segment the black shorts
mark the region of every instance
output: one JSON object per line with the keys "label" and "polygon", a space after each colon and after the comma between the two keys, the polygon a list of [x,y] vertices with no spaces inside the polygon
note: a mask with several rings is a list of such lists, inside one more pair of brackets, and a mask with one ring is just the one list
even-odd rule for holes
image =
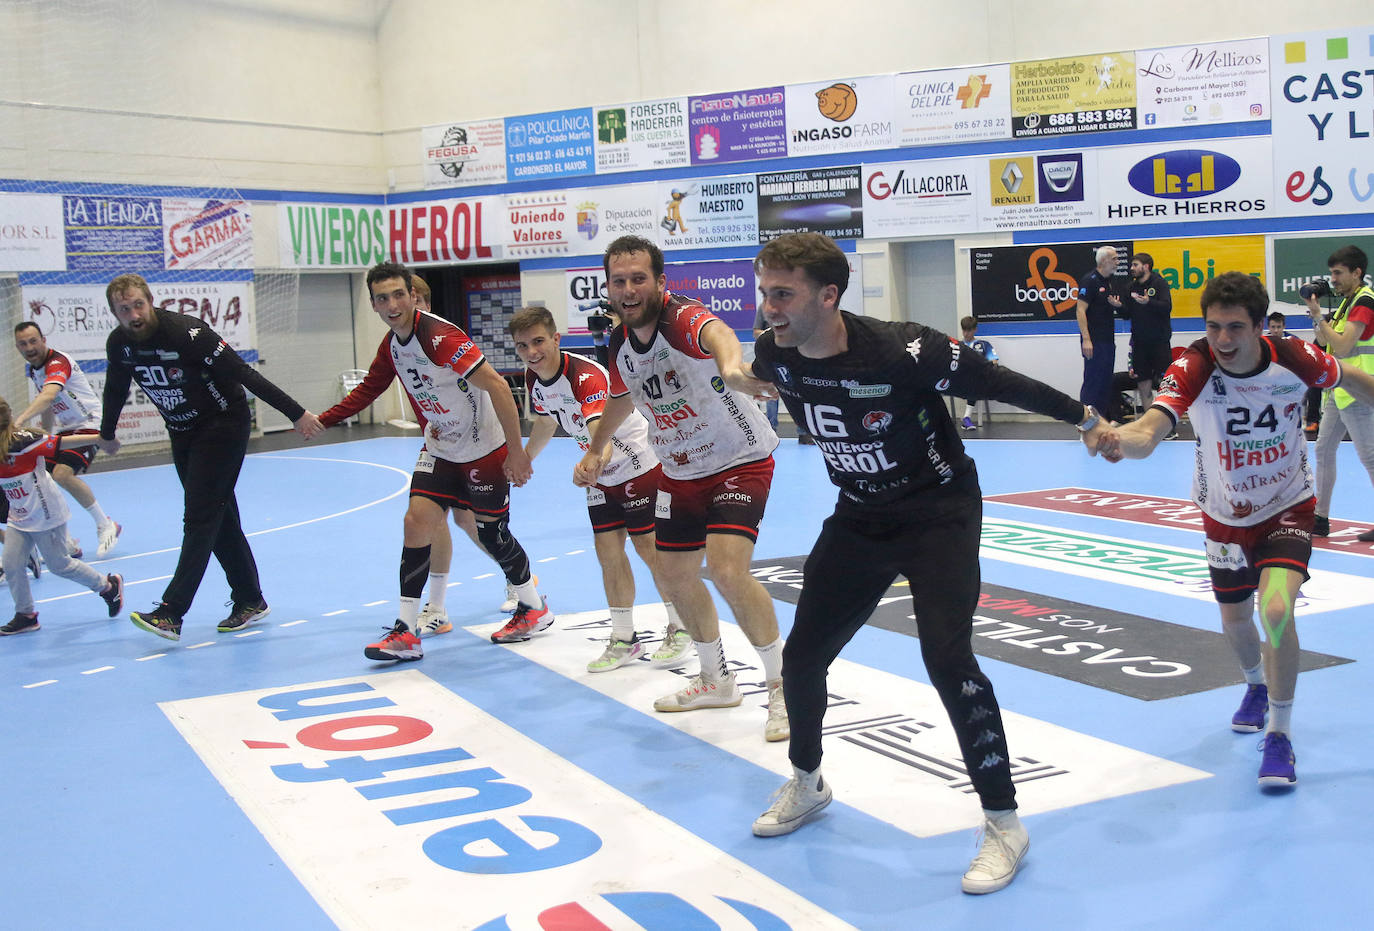
{"label": "black shorts", "polygon": [[663,475],[659,486],[655,508],[657,550],[686,551],[705,547],[707,534],[722,533],[741,535],[755,542],[768,498],[775,461],[770,454],[766,459],[742,465],[699,479],[679,480]]}
{"label": "black shorts", "polygon": [[1259,583],[1260,572],[1267,567],[1287,568],[1302,573],[1304,580],[1310,578],[1308,569],[1312,548],[1311,541],[1315,510],[1315,498],[1309,498],[1259,524],[1248,527],[1236,527],[1220,523],[1203,514],[1203,522],[1209,569],[1215,599],[1220,603],[1240,603],[1252,598]]}
{"label": "black shorts", "polygon": [[1161,379],[1172,361],[1172,348],[1168,341],[1151,340],[1131,344],[1131,364],[1139,382],[1148,379],[1156,383]]}
{"label": "black shorts", "polygon": [[624,529],[633,536],[655,532],[654,507],[662,473],[661,464],[652,469],[618,485],[597,485],[587,489],[588,515],[595,533]]}
{"label": "black shorts", "polygon": [[[50,474],[57,465],[67,465],[75,474],[79,475],[86,471],[93,461],[98,451],[98,447],[92,446],[84,446],[79,448],[62,448],[54,457],[45,457],[46,467]],[[59,436],[66,436],[70,434],[59,434]]]}
{"label": "black shorts", "polygon": [[426,448],[422,448],[412,476],[410,495],[428,498],[446,508],[468,509],[480,516],[503,517],[509,514],[509,482],[502,470],[508,448],[504,445],[479,459],[464,463],[458,463],[435,457]]}

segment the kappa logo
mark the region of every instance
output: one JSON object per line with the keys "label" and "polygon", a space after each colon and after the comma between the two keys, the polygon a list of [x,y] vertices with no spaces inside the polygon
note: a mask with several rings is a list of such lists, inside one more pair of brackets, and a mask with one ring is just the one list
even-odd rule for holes
{"label": "kappa logo", "polygon": [[593,374],[589,372],[586,372],[579,375],[577,382],[579,386],[588,379],[593,378]]}
{"label": "kappa logo", "polygon": [[994,752],[986,755],[980,764],[979,769],[989,769],[997,766],[1006,761],[999,754]]}
{"label": "kappa logo", "polygon": [[962,697],[971,697],[983,690],[981,686],[971,680],[967,680],[962,684],[961,693]]}
{"label": "kappa logo", "polygon": [[907,344],[906,350],[913,359],[919,361],[921,349],[921,338],[917,337]]}
{"label": "kappa logo", "polygon": [[194,327],[188,330],[188,336],[194,340],[198,336],[202,329],[198,327]]}
{"label": "kappa logo", "polygon": [[432,347],[437,349],[441,343],[443,339],[443,334],[436,334],[432,339]]}

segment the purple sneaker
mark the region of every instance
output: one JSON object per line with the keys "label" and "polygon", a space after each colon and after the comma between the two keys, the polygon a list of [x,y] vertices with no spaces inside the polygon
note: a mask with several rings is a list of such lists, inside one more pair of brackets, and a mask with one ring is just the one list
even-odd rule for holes
{"label": "purple sneaker", "polygon": [[1266,685],[1249,685],[1238,709],[1233,716],[1231,724],[1232,730],[1241,733],[1255,733],[1264,730],[1268,705],[1268,694]]}
{"label": "purple sneaker", "polygon": [[1264,788],[1288,788],[1296,785],[1295,759],[1290,740],[1286,734],[1271,732],[1266,735],[1263,741],[1263,754],[1258,776],[1258,784]]}

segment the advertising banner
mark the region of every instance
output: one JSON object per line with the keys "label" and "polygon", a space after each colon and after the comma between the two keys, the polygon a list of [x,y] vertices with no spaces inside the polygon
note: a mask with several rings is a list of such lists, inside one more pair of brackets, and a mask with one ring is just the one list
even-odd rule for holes
{"label": "advertising banner", "polygon": [[278,263],[282,268],[368,268],[385,260],[387,253],[387,209],[379,205],[343,204],[279,204],[277,209]]}
{"label": "advertising banner", "polygon": [[785,123],[784,91],[781,86],[689,98],[689,137],[691,164],[713,164],[756,159],[779,158],[787,156],[787,142]]}
{"label": "advertising banner", "polygon": [[1263,235],[1247,236],[1136,240],[1132,250],[1148,254],[1154,259],[1154,268],[1169,284],[1173,318],[1201,318],[1200,298],[1202,289],[1216,275],[1230,271],[1239,271],[1265,281],[1265,245]]}
{"label": "advertising banner", "polygon": [[[1362,235],[1343,234],[1334,236],[1291,238],[1274,238],[1273,245],[1274,277],[1272,283],[1276,301],[1302,305],[1305,314],[1305,304],[1298,289],[1318,278],[1327,279],[1328,259],[1335,250],[1344,246],[1353,245],[1365,252],[1366,256],[1374,257],[1374,235],[1366,233]],[[1365,284],[1374,284],[1374,276],[1366,269]],[[1336,306],[1336,298],[1321,300],[1322,305]]]}
{"label": "advertising banner", "polygon": [[1257,38],[1230,42],[1208,43],[1136,51],[1139,127],[1146,128],[1237,122],[1269,119],[1269,48],[1267,39]]}
{"label": "advertising banner", "polygon": [[541,191],[524,194],[510,194],[505,197],[507,226],[506,252],[512,259],[542,257],[566,254],[570,251],[570,236],[567,194],[562,191]]}
{"label": "advertising banner", "polygon": [[600,313],[599,302],[607,296],[604,268],[598,265],[582,268],[565,270],[565,309],[567,324],[566,333],[586,335],[589,331],[587,316]]}
{"label": "advertising banner", "polygon": [[509,118],[505,119],[505,132],[507,180],[512,182],[594,174],[594,134],[590,107]]}
{"label": "advertising banner", "polygon": [[125,272],[143,272],[162,269],[164,260],[162,202],[158,197],[126,197],[95,195],[62,195],[68,270],[101,272],[113,275]]}
{"label": "advertising banner", "polygon": [[1010,68],[1006,63],[974,67],[898,73],[893,85],[899,143],[902,147],[978,140],[1011,138],[1011,95]]}
{"label": "advertising banner", "polygon": [[0,271],[61,271],[66,269],[66,244],[63,217],[63,198],[59,195],[0,193]]}
{"label": "advertising banner", "polygon": [[863,217],[865,238],[889,238],[969,232],[978,229],[977,206],[977,174],[983,163],[978,159],[967,158],[908,162],[892,162],[863,166]]}
{"label": "advertising banner", "polygon": [[734,330],[751,330],[757,311],[755,274],[751,260],[669,263],[665,269],[667,290],[699,301]]}
{"label": "advertising banner", "polygon": [[978,196],[979,225],[982,230],[1016,230],[1100,225],[1102,218],[1099,212],[1097,150],[994,157],[985,160],[985,185]]}
{"label": "advertising banner", "polygon": [[1011,106],[1013,134],[1015,138],[1059,135],[1135,128],[1136,100],[1135,56],[1131,51],[1097,55],[1014,63],[1010,66],[1012,86]]}
{"label": "advertising banner", "polygon": [[1249,219],[1274,215],[1270,138],[1250,137],[1107,148],[1099,151],[1100,199],[1105,224],[1190,222],[1195,221]]}
{"label": "advertising banner", "polygon": [[601,255],[608,244],[623,235],[637,235],[656,242],[659,218],[656,187],[653,183],[568,190],[567,207],[570,226],[568,237],[571,253]]}
{"label": "advertising banner", "polygon": [[863,200],[860,188],[860,169],[858,165],[761,174],[757,176],[759,237],[761,243],[786,233],[817,232],[835,239],[854,239],[863,236]]}
{"label": "advertising banner", "polygon": [[1361,27],[1270,38],[1274,183],[1283,215],[1330,215],[1369,211],[1374,191],[1374,69],[1374,29]]}
{"label": "advertising banner", "polygon": [[595,169],[598,174],[629,171],[655,170],[689,165],[687,102],[685,97],[595,108]]}
{"label": "advertising banner", "polygon": [[422,161],[425,188],[506,183],[505,121],[499,118],[479,121],[453,122],[423,127],[421,131]]}
{"label": "advertising banner", "polygon": [[247,202],[235,199],[200,199],[164,198],[162,202],[165,253],[164,263],[167,270],[192,269],[253,269],[253,248],[251,215]]}
{"label": "advertising banner", "polygon": [[505,203],[501,197],[484,197],[464,200],[447,200],[394,205],[388,208],[388,249],[391,260],[408,265],[447,264],[496,260],[504,257]]}
{"label": "advertising banner", "polygon": [[756,175],[748,174],[658,183],[658,243],[664,249],[706,248],[757,245],[759,232]]}
{"label": "advertising banner", "polygon": [[1125,260],[1119,264],[1119,283],[1125,288],[1125,273],[1133,244],[1129,241],[981,248],[970,250],[971,289],[973,314],[981,321],[1013,322],[1017,321],[1076,320],[1079,279],[1095,268],[1095,250],[1102,245],[1114,245]]}
{"label": "advertising banner", "polygon": [[789,156],[795,156],[894,148],[896,141],[892,74],[841,81],[826,81],[786,86],[785,105]]}

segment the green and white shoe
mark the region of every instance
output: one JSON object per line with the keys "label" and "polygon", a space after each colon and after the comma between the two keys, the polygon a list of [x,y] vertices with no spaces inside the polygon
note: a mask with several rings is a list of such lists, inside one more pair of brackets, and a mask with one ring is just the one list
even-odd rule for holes
{"label": "green and white shoe", "polygon": [[588,673],[598,673],[610,671],[635,661],[645,653],[643,643],[638,640],[626,641],[610,639],[603,653],[596,659],[588,663],[587,669]]}

